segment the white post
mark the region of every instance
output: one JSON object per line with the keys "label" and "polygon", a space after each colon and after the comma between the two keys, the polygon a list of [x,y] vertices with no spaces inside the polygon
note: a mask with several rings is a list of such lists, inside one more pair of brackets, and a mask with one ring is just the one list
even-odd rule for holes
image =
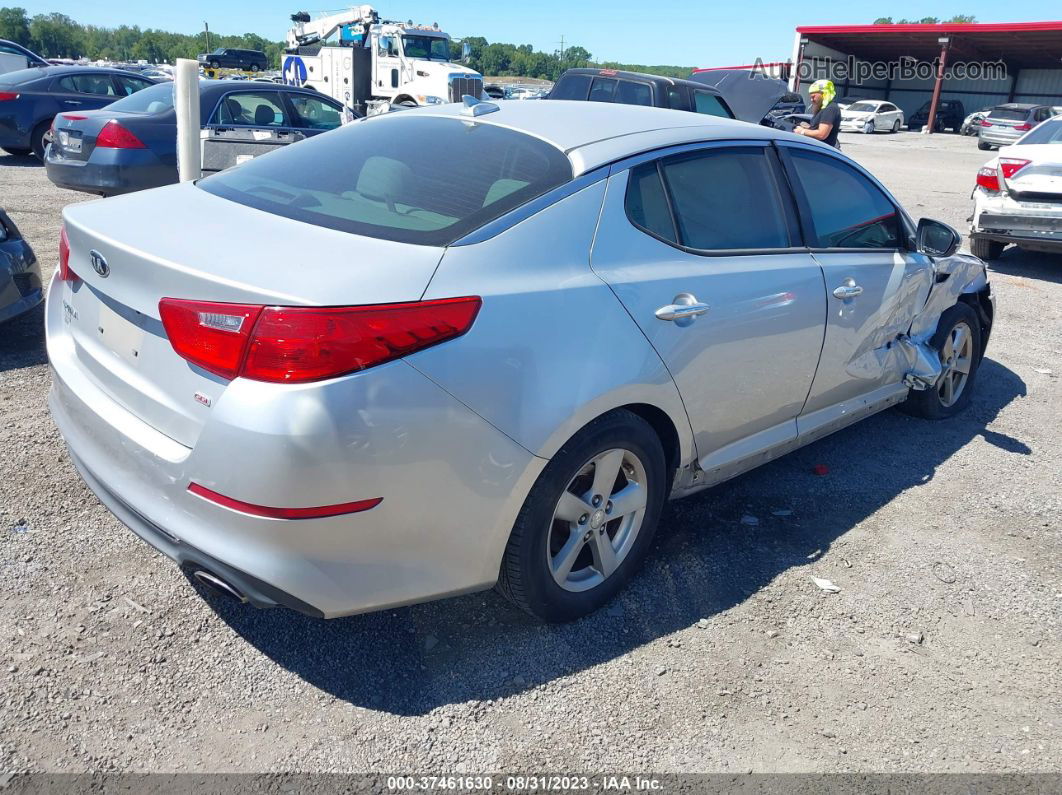
{"label": "white post", "polygon": [[202,176],[200,125],[199,62],[188,59],[177,59],[174,72],[175,105],[177,125],[177,153],[179,176],[181,182],[197,179]]}

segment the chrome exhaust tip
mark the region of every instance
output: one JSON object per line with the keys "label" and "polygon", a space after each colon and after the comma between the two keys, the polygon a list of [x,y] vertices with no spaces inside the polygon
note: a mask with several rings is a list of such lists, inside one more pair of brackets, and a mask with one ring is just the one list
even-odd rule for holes
{"label": "chrome exhaust tip", "polygon": [[212,591],[236,600],[241,603],[247,603],[248,599],[237,588],[210,572],[204,569],[196,569],[192,576],[201,584]]}

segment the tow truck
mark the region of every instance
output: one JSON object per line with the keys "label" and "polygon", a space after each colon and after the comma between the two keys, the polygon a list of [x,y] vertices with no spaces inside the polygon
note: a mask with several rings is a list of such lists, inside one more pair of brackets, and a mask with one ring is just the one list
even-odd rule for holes
{"label": "tow truck", "polygon": [[[283,81],[289,85],[308,86],[341,102],[363,115],[373,115],[399,107],[411,107],[460,102],[465,94],[483,100],[483,77],[476,71],[451,61],[451,37],[435,24],[430,26],[383,20],[371,5],[360,5],[341,12],[313,19],[304,11],[291,15],[292,25],[286,36],[286,52],[282,69]],[[468,57],[467,44],[461,57]]]}

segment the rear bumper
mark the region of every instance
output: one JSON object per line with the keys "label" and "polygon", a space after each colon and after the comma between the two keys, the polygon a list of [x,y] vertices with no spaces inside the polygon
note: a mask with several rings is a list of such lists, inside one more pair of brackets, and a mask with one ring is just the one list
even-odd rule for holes
{"label": "rear bumper", "polygon": [[1006,146],[1014,143],[1025,134],[1021,132],[1013,133],[1005,133],[1001,131],[994,131],[989,128],[980,127],[979,138],[983,142],[998,146]]}
{"label": "rear bumper", "polygon": [[[110,397],[81,363],[64,322],[62,283],[52,282],[47,313],[48,354],[54,371],[49,402],[52,414],[85,481],[117,517],[153,546],[184,566],[201,566],[232,582],[257,606],[285,605],[311,615],[331,617],[392,607],[487,588],[495,583],[508,535],[526,495],[545,463],[492,427],[402,360],[320,385],[271,385],[235,380],[214,403],[193,449],[167,438]],[[319,519],[285,520],[257,517],[218,505],[187,491],[193,481],[234,499],[259,505],[301,507],[381,497],[384,502],[365,512]]]}
{"label": "rear bumper", "polygon": [[[39,265],[29,245],[19,237],[0,243],[0,323],[16,317],[28,311],[42,302],[43,294]],[[0,217],[0,224],[4,223]]]}
{"label": "rear bumper", "polygon": [[133,192],[176,183],[179,178],[176,169],[163,163],[154,153],[148,150],[94,150],[87,161],[81,161],[63,157],[57,154],[53,146],[49,146],[46,153],[45,165],[48,178],[58,187],[107,196]]}
{"label": "rear bumper", "polygon": [[1062,216],[1043,216],[1020,214],[997,213],[984,211],[977,216],[976,228],[971,230],[971,237],[975,237],[1009,243],[1033,246],[1049,250],[1062,249]]}

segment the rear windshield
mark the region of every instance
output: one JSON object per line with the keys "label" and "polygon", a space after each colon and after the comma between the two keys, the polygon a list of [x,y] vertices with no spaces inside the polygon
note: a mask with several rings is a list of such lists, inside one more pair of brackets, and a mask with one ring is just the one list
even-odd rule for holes
{"label": "rear windshield", "polygon": [[107,106],[108,110],[137,113],[155,114],[174,109],[174,83],[167,82],[140,90]]}
{"label": "rear windshield", "polygon": [[1024,109],[1008,109],[996,108],[990,112],[989,117],[995,119],[1021,121],[1026,119],[1029,115],[1029,111]]}
{"label": "rear windshield", "polygon": [[1018,143],[1023,145],[1032,144],[1062,144],[1062,119],[1056,119],[1044,122],[1025,135]]}
{"label": "rear windshield", "polygon": [[450,118],[418,116],[409,113],[357,122],[201,180],[197,185],[214,195],[271,213],[315,225],[376,238],[427,245],[448,245],[471,231],[573,178],[570,162],[560,150],[526,134],[488,124]]}

